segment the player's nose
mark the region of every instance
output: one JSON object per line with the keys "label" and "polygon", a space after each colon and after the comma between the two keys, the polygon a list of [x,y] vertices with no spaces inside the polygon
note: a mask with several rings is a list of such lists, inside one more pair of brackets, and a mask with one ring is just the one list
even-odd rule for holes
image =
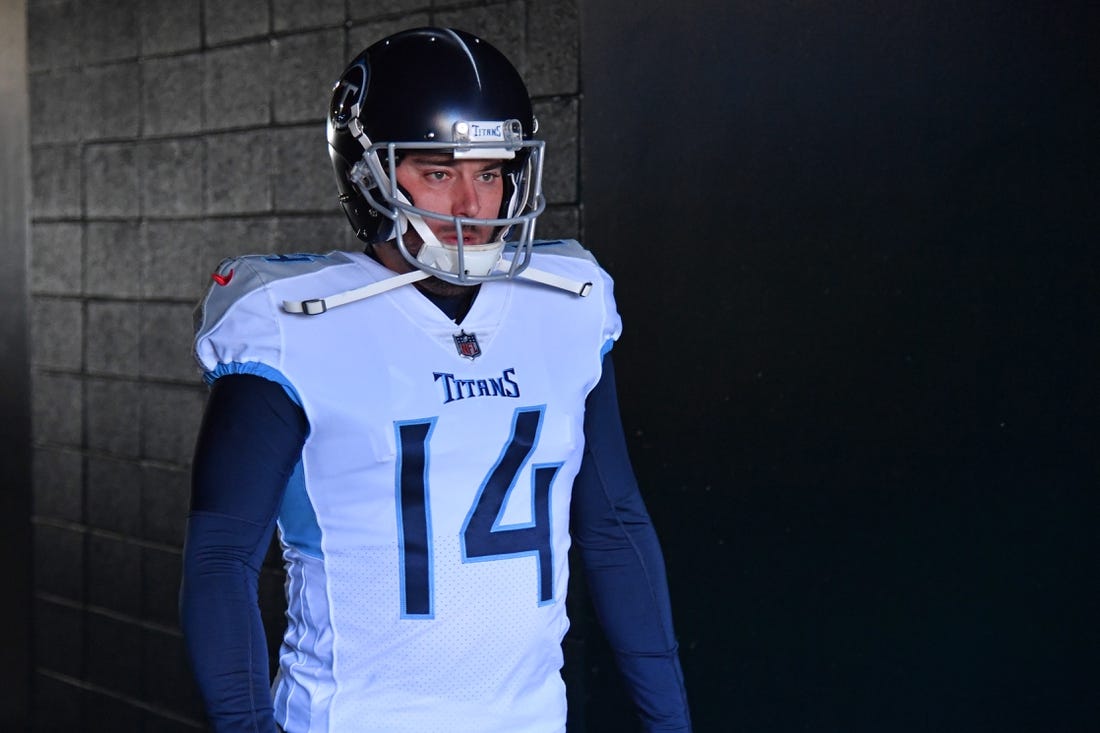
{"label": "player's nose", "polygon": [[478,192],[473,178],[466,176],[459,176],[452,190],[452,216],[476,217],[479,210],[479,201]]}

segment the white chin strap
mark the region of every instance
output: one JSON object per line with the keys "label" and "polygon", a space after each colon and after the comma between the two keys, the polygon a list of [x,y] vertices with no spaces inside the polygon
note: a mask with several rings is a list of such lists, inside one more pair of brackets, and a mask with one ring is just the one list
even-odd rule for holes
{"label": "white chin strap", "polygon": [[[321,298],[317,298],[301,301],[283,301],[283,308],[287,313],[310,315],[319,315],[334,307],[362,300],[430,277],[428,272],[421,270],[413,271],[372,283],[366,286]],[[528,267],[514,279],[535,282],[569,292],[581,297],[588,296],[592,288],[592,282],[580,282],[554,274]],[[506,273],[509,269],[509,265],[502,261],[495,266],[495,270]]]}
{"label": "white chin strap", "polygon": [[[427,266],[455,275],[460,275],[459,264],[458,245],[445,244],[439,241],[420,215],[401,213],[420,237],[423,243],[416,257],[417,261]],[[505,244],[502,239],[485,244],[462,244],[464,273],[473,276],[485,276],[492,272],[498,264]],[[397,232],[395,226],[395,236],[399,236]]]}

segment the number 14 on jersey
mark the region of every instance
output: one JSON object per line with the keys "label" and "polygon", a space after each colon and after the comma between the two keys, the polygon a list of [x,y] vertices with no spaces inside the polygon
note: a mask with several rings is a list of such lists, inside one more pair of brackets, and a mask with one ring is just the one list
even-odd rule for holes
{"label": "number 14 on jersey", "polygon": [[[462,562],[496,561],[531,555],[538,559],[537,597],[540,605],[553,602],[553,565],[550,520],[550,489],[561,463],[532,466],[532,493],[533,521],[526,524],[501,524],[505,508],[522,469],[537,446],[544,407],[518,408],[513,415],[512,430],[495,465],[486,474],[461,530]],[[398,449],[396,484],[401,577],[401,610],[403,618],[433,618],[431,522],[429,476],[431,436],[436,422],[433,418],[395,423]]]}

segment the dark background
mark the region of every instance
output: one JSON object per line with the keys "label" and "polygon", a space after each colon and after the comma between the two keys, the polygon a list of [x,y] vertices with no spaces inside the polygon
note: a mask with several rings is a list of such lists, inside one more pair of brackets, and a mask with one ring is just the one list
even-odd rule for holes
{"label": "dark background", "polygon": [[[628,14],[596,2],[582,7],[583,189],[585,240],[615,277],[626,330],[615,352],[625,422],[649,506],[664,540],[685,671],[699,731],[1080,731],[1100,729],[1096,658],[1098,605],[1097,358],[1097,12],[1091,3],[742,3],[641,1]],[[620,711],[601,702],[616,684],[604,650],[587,672],[588,730],[619,730]]]}

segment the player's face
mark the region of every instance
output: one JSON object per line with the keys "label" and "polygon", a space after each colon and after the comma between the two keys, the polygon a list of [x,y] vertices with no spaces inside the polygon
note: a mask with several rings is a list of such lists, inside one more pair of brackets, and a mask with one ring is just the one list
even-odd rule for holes
{"label": "player's face", "polygon": [[[448,153],[414,152],[406,155],[397,166],[396,175],[398,183],[408,194],[413,204],[422,209],[451,216],[492,219],[498,217],[503,196],[502,162],[498,160],[472,159],[456,160]],[[445,244],[456,244],[458,239],[456,228],[449,222],[425,217],[425,222],[439,241]],[[490,241],[495,227],[487,226],[472,227],[463,225],[462,230],[464,244],[484,244]],[[417,244],[409,250],[419,249],[419,238],[410,226],[405,236],[407,245]]]}

